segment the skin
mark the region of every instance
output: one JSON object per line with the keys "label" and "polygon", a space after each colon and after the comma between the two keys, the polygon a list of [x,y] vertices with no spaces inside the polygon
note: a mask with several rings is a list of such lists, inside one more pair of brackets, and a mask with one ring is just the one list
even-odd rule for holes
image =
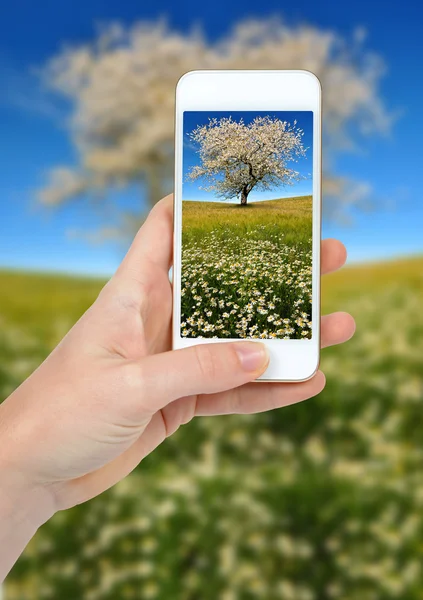
{"label": "skin", "polygon": [[[57,511],[69,508],[97,496],[130,473],[142,459],[179,428],[196,416],[267,411],[296,403],[316,395],[325,387],[325,377],[320,371],[310,380],[300,383],[250,383],[266,369],[268,358],[265,346],[256,342],[244,342],[201,345],[171,352],[171,327],[172,297],[168,274],[172,259],[172,196],[157,204],[140,230],[117,272],[102,290],[98,298],[41,366],[0,406],[0,524],[0,579],[5,576],[38,528]],[[336,313],[322,317],[321,335],[323,347],[344,342],[354,334],[355,326],[352,317],[345,313]],[[345,247],[337,240],[325,240],[322,245],[322,274],[334,271],[343,265],[346,259]]]}

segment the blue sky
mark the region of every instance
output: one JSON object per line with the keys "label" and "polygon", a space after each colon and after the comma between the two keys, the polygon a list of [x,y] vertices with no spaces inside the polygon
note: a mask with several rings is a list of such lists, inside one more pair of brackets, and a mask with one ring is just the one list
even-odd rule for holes
{"label": "blue sky", "polygon": [[[385,60],[386,72],[382,85],[382,94],[389,109],[400,114],[389,135],[369,138],[365,148],[355,154],[346,154],[338,159],[338,171],[357,179],[369,181],[375,192],[377,206],[371,213],[356,213],[354,226],[347,227],[324,221],[323,234],[342,238],[348,247],[351,260],[369,260],[423,252],[423,216],[420,174],[422,123],[423,85],[419,77],[423,37],[421,33],[423,5],[412,0],[387,2],[357,0],[352,3],[321,3],[310,0],[299,0],[295,3],[272,0],[259,4],[248,0],[228,2],[216,0],[212,3],[135,0],[89,0],[58,3],[53,0],[20,0],[0,4],[0,119],[2,167],[0,171],[0,266],[104,274],[111,273],[120,261],[123,249],[114,243],[92,244],[68,233],[76,229],[95,230],[107,217],[100,216],[94,202],[73,203],[52,212],[36,206],[33,191],[42,184],[47,170],[56,164],[72,164],[75,160],[74,150],[69,142],[64,125],[65,107],[53,106],[38,84],[33,71],[66,44],[80,44],[92,40],[99,23],[115,20],[128,24],[140,19],[155,19],[164,15],[171,27],[184,31],[199,23],[210,40],[223,35],[241,18],[281,15],[291,23],[306,22],[350,36],[357,26],[364,27],[368,33],[366,48],[379,54]],[[128,208],[138,208],[142,195],[140,189],[115,192],[118,203]]]}
{"label": "blue sky", "polygon": [[[270,200],[268,199],[312,194],[312,133],[313,116],[312,112],[286,111],[269,112],[261,113],[248,111],[214,112],[209,111],[205,112],[187,111],[184,113],[183,126],[184,135],[183,146],[183,200],[192,200],[221,201],[212,191],[205,191],[200,187],[207,187],[207,183],[203,178],[195,181],[188,179],[188,174],[194,166],[202,164],[198,152],[199,146],[188,137],[196,127],[208,124],[209,119],[231,118],[238,122],[242,119],[247,126],[258,116],[267,116],[285,121],[292,125],[297,120],[297,127],[303,130],[302,142],[306,152],[306,156],[299,159],[296,163],[288,164],[289,167],[297,171],[303,179],[292,186],[278,186],[271,191],[264,191],[252,190],[249,196],[249,201]],[[234,199],[230,201],[239,201],[239,199]]]}

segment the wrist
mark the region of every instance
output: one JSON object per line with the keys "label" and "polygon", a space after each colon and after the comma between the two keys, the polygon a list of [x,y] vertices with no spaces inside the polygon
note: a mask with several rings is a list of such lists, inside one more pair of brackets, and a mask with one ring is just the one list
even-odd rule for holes
{"label": "wrist", "polygon": [[53,493],[46,487],[35,483],[25,469],[19,458],[21,453],[16,445],[17,441],[10,433],[10,429],[5,424],[4,407],[0,407],[0,530],[0,581],[3,579],[40,526],[46,522],[55,513],[55,502]]}
{"label": "wrist", "polygon": [[[50,518],[52,517],[55,511],[54,506],[54,496],[41,486],[36,486],[29,483],[20,472],[12,469],[0,459],[0,523],[4,526],[6,517],[14,527],[35,531]],[[0,525],[0,540],[2,535],[2,528]]]}
{"label": "wrist", "polygon": [[47,490],[27,484],[19,472],[14,471],[0,459],[0,583],[10,570],[40,526],[46,522],[55,513],[53,496],[49,494]]}

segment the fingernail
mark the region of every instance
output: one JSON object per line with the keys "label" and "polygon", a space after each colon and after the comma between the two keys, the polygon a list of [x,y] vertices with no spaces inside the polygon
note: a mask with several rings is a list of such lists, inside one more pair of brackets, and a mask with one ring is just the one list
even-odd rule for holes
{"label": "fingernail", "polygon": [[256,342],[250,342],[246,343],[236,343],[236,351],[243,369],[244,371],[251,372],[263,370],[267,364],[269,359],[268,350],[264,344]]}

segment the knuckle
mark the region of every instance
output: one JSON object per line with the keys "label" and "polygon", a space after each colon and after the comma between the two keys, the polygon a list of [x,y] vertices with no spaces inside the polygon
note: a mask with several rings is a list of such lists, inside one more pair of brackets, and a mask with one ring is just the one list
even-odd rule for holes
{"label": "knuckle", "polygon": [[115,394],[120,403],[121,415],[126,418],[132,419],[142,417],[150,413],[148,406],[149,391],[147,383],[148,379],[142,361],[140,363],[133,361],[121,366],[118,388]]}
{"label": "knuckle", "polygon": [[121,372],[121,377],[122,385],[129,395],[133,394],[138,395],[142,393],[144,379],[143,366],[135,362],[130,362],[124,366]]}
{"label": "knuckle", "polygon": [[230,391],[229,400],[228,404],[229,408],[228,412],[231,414],[243,414],[246,412],[243,400],[243,397],[240,388],[236,388]]}
{"label": "knuckle", "polygon": [[126,277],[119,277],[116,273],[114,276],[103,289],[99,297],[108,306],[119,312],[128,313],[141,313],[145,308],[151,291],[152,283],[144,280],[134,277],[129,273]]}
{"label": "knuckle", "polygon": [[212,344],[206,344],[202,345],[194,346],[196,365],[202,377],[207,380],[212,380],[219,375],[219,369],[216,352],[216,349],[212,347]]}

